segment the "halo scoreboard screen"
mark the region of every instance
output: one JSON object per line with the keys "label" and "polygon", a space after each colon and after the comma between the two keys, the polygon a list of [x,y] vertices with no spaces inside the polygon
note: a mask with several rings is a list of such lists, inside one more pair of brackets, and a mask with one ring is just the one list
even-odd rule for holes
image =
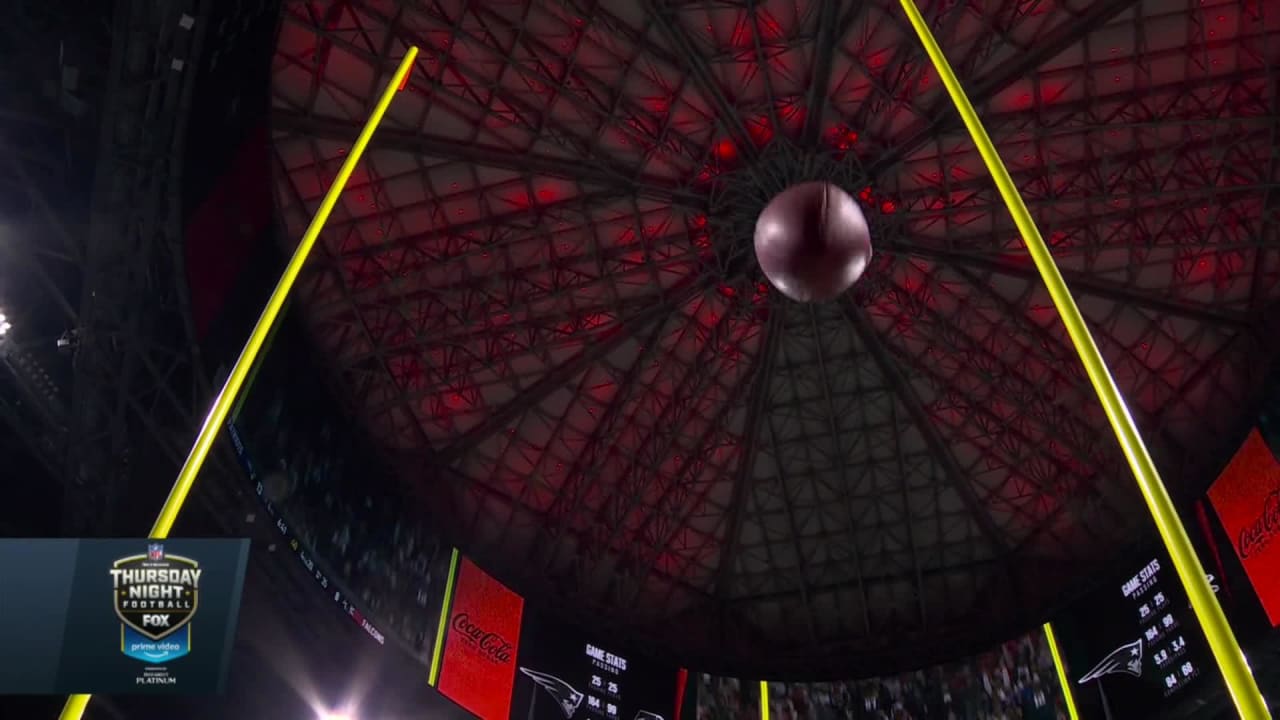
{"label": "halo scoreboard screen", "polygon": [[510,716],[514,720],[675,720],[683,689],[682,675],[679,669],[627,652],[539,615],[527,614],[522,627]]}
{"label": "halo scoreboard screen", "polygon": [[1138,718],[1159,717],[1190,688],[1219,680],[1203,634],[1172,563],[1162,552],[1107,583],[1054,623],[1067,666],[1068,674],[1082,717],[1102,719],[1112,717]]}

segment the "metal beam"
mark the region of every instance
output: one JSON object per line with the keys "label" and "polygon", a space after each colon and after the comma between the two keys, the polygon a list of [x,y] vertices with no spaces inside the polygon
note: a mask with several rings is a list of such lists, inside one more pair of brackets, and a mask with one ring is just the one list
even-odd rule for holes
{"label": "metal beam", "polygon": [[765,332],[763,351],[757,361],[756,375],[753,379],[749,393],[748,414],[743,426],[744,441],[737,471],[734,478],[726,532],[714,584],[714,596],[722,602],[727,598],[734,564],[741,545],[740,540],[741,528],[753,479],[757,439],[762,418],[766,411],[769,382],[777,356],[780,335],[781,313],[774,309],[770,313]]}
{"label": "metal beam", "polygon": [[[171,378],[151,372],[161,364],[151,355],[162,333],[183,332],[166,324],[172,319],[162,317],[177,278],[150,276],[163,256],[169,219],[161,208],[181,166],[181,138],[194,72],[172,72],[168,67],[179,41],[178,15],[185,11],[200,19],[204,14],[189,3],[173,3],[158,15],[144,2],[118,3],[114,18],[111,69],[94,183],[89,237],[83,260],[83,286],[78,318],[81,341],[76,351],[71,420],[71,433],[79,440],[71,445],[68,461],[73,483],[65,516],[70,533],[112,532],[114,503],[125,493],[120,484],[136,482],[145,471],[128,463],[135,442],[135,420],[176,431],[187,408],[182,400],[160,408],[143,401],[143,385],[150,381],[166,400],[172,399]],[[192,68],[198,54],[183,51]],[[200,21],[194,32],[203,33],[206,23]]]}
{"label": "metal beam", "polygon": [[62,463],[65,439],[65,435],[58,435],[51,432],[40,432],[44,425],[38,420],[30,417],[30,409],[20,399],[11,397],[4,386],[0,384],[0,421],[8,425],[12,435],[16,436],[27,448],[32,457],[42,465],[51,479],[60,479],[64,474]]}
{"label": "metal beam", "polygon": [[646,15],[656,23],[659,29],[677,51],[702,94],[716,112],[718,120],[729,134],[739,155],[752,160],[758,153],[750,134],[741,119],[741,113],[728,101],[706,63],[705,54],[695,47],[692,40],[680,25],[679,21],[669,15],[672,11],[665,0],[644,0],[643,5]]}
{"label": "metal beam", "polygon": [[[733,312],[725,311],[710,332],[710,336],[686,370],[646,436],[629,459],[620,479],[648,470],[637,462],[645,447],[662,434],[667,434],[656,457],[672,457],[680,434],[662,431],[669,422],[678,422],[691,399],[703,398],[706,384],[713,381],[714,356],[717,346],[715,340],[731,322]],[[649,543],[650,556],[642,571],[632,573],[636,586],[630,596],[629,606],[634,608],[643,593],[643,583],[653,571],[671,537],[685,526],[688,516],[700,503],[687,500],[675,503],[685,509],[678,518],[673,518],[669,506],[672,494],[682,487],[686,474],[697,465],[697,451],[686,454],[658,497],[644,510],[644,519],[631,535],[633,541],[645,538],[652,522],[666,520],[669,529],[661,538]],[[610,550],[626,529],[626,520],[640,505],[651,485],[652,478],[644,478],[628,495],[625,506],[617,516],[621,520],[611,528],[602,547]],[[698,449],[704,448],[718,427],[718,422],[709,422],[689,446]],[[725,397],[719,416],[733,405],[731,397]],[[643,557],[636,551],[626,555],[639,561]],[[705,496],[713,482],[708,483],[700,497]],[[602,509],[596,518],[606,514]],[[670,592],[663,600],[669,600]]]}
{"label": "metal beam", "polygon": [[1258,232],[1261,242],[1255,251],[1253,258],[1254,267],[1251,278],[1249,301],[1249,308],[1260,313],[1263,307],[1266,254],[1269,248],[1274,247],[1280,232],[1280,160],[1280,72],[1274,64],[1267,67],[1270,102],[1273,119],[1270,123],[1270,140],[1266,174],[1263,179],[1276,183],[1263,192],[1261,227]]}
{"label": "metal beam", "polygon": [[[1256,320],[1243,312],[1193,303],[1173,298],[1162,297],[1128,287],[1102,282],[1087,274],[1063,268],[1061,273],[1073,291],[1091,295],[1124,305],[1135,305],[1166,314],[1194,320],[1203,323],[1240,329],[1252,328]],[[1038,273],[1033,265],[1020,265],[998,255],[965,253],[896,240],[879,245],[884,251],[900,255],[920,257],[939,262],[1027,280],[1038,286],[1042,284]]]}
{"label": "metal beam", "polygon": [[[1014,325],[1019,328],[1029,325],[1034,341],[1047,350],[1055,348],[1061,357],[1069,357],[1070,350],[1056,337],[1038,324],[1025,322],[1025,313],[1012,302],[992,289],[989,283],[967,268],[957,267],[955,271],[973,287],[994,301],[1006,315],[1015,318]],[[1081,513],[1081,503],[1091,499],[1099,499],[1103,497],[1097,485],[1088,478],[1082,478],[1081,483],[1086,494],[1057,498],[1061,501],[1050,517],[1044,519],[1030,535],[1037,535],[1051,527],[1062,511],[1069,510],[1075,513],[1080,527],[1088,529],[1088,523]],[[1081,406],[1070,402],[1063,404],[1062,410],[1079,424],[1093,432],[1093,439],[1101,447],[1110,449],[1099,435],[1099,429],[1094,421],[1085,415]],[[1080,397],[1089,397],[1093,389],[1087,385],[1087,378],[1071,375],[1076,390],[1080,393]],[[1025,539],[1013,547],[1013,553],[1017,555],[1026,543]],[[1174,447],[1179,445],[1171,438],[1165,437]],[[1045,398],[1046,403],[1051,402],[1049,398]]]}
{"label": "metal beam", "polygon": [[[684,507],[673,521],[669,521],[667,530],[654,545],[655,550],[644,572],[637,577],[642,579],[652,573],[661,555],[660,551],[680,530],[685,528],[691,515],[702,506],[716,482],[706,482],[696,500],[673,501]],[[768,373],[761,374],[764,355],[770,352],[770,326],[767,322],[761,330],[759,353],[754,363],[749,377],[740,378],[735,388],[748,383],[747,396],[748,417],[744,420],[743,433],[755,433],[751,425],[759,416],[753,408],[757,383],[761,381],[767,382]],[[674,475],[675,480],[666,488],[651,512],[647,514],[644,522],[636,532],[636,536],[643,537],[649,526],[659,514],[670,509],[663,506],[672,502],[671,494],[688,472],[699,464],[694,453],[684,459]],[[716,421],[710,423],[692,447],[703,447],[733,408],[738,407],[730,396],[721,406]],[[694,561],[694,557],[687,557],[680,571],[687,569]],[[638,591],[632,599],[632,606],[642,598]],[[736,484],[733,489],[734,497],[731,504],[735,501],[738,490]],[[751,444],[751,436],[746,436],[743,444]],[[720,568],[717,566],[717,581]],[[702,362],[701,355],[697,362]],[[714,594],[714,582],[712,588]]]}
{"label": "metal beam", "polygon": [[[1096,0],[1087,10],[1062,26],[1053,29],[1046,38],[1037,42],[1028,50],[1020,54],[1016,61],[999,65],[993,73],[981,79],[976,79],[968,85],[971,101],[976,106],[981,106],[1030,72],[1040,67],[1089,33],[1103,26],[1138,3],[1138,0]],[[944,96],[937,100],[926,116],[934,119],[893,145],[893,149],[868,167],[868,174],[873,180],[935,138],[963,127],[959,116],[948,98]]]}
{"label": "metal beam", "polygon": [[[495,568],[502,568],[523,579],[528,584],[523,586],[531,592],[540,585],[545,588],[548,584],[548,577],[541,568],[526,564],[522,565],[512,563],[509,555],[505,555],[506,549],[498,549],[498,553],[479,546],[458,548],[467,552],[483,562],[491,562]],[[486,484],[458,476],[459,482],[467,482],[469,488],[503,505],[512,513],[522,513],[533,519],[541,519],[529,507],[519,504],[509,495],[501,492]],[[695,595],[702,595],[702,589],[691,585],[682,579],[659,571],[660,574],[670,582],[678,585]],[[580,543],[592,540],[588,532],[569,526],[566,532],[577,537]],[[444,469],[445,474],[457,475],[452,469]],[[584,596],[585,601],[591,600]]]}
{"label": "metal beam", "polygon": [[[14,148],[6,141],[0,139],[0,155],[4,156],[17,184],[24,188],[31,202],[37,209],[44,222],[61,244],[66,257],[77,262],[81,261],[83,251],[78,241],[67,227],[64,215],[54,210],[49,203],[36,180],[27,172],[21,159],[19,149]],[[42,252],[49,252],[48,248],[42,248]]]}
{"label": "metal beam", "polygon": [[[512,108],[538,120],[529,124],[535,135],[545,132],[557,134],[571,144],[579,159],[584,161],[583,166],[571,177],[582,178],[589,165],[606,163],[597,151],[598,139],[583,137],[558,121],[554,115],[545,113],[543,108],[527,101],[486,77],[466,63],[454,63],[452,69],[467,76],[468,81],[478,87],[485,87]],[[409,46],[419,41],[415,33],[393,18],[385,14],[382,8],[361,2],[361,14],[388,25],[391,33]],[[375,57],[359,46],[322,28],[303,24],[306,30],[323,38],[365,60],[374,68],[386,62],[384,58]],[[456,36],[463,37],[478,45],[492,45],[493,36],[478,36],[455,23],[451,31]],[[459,149],[474,142],[474,138],[454,141],[451,152],[444,157],[457,158]],[[564,84],[555,79],[543,76],[536,79],[561,91],[565,90]],[[622,170],[614,180],[615,185],[619,182],[627,183],[634,172]],[[524,74],[528,69],[516,63],[508,67],[518,74]],[[525,28],[517,27],[517,40],[525,35]],[[437,77],[432,84],[435,91],[442,91]],[[636,189],[627,184],[627,194],[636,194]],[[484,8],[477,7],[473,12],[483,12]],[[626,129],[625,125],[616,125],[620,129]],[[510,52],[510,48],[501,48],[505,52]],[[441,57],[442,64],[449,59]],[[427,56],[433,52],[428,47]]]}
{"label": "metal beam", "polygon": [[[1162,187],[1170,180],[1181,180],[1179,162],[1202,151],[1225,152],[1219,141],[1225,139],[1231,147],[1252,143],[1261,146],[1270,141],[1270,132],[1266,126],[1246,130],[1243,126],[1256,123],[1239,121],[1228,139],[1218,136],[1202,140],[1172,143],[1156,148],[1136,147],[1127,151],[1106,153],[1105,164],[1096,156],[1084,154],[1067,161],[1053,162],[1053,176],[1061,184],[1064,180],[1087,176],[1100,193],[1089,198],[1070,198],[1075,202],[1123,200],[1142,205],[1138,209],[1149,213],[1163,209],[1149,201],[1181,196],[1200,198],[1255,192],[1275,186],[1275,178],[1258,177],[1256,182],[1217,186],[1204,184],[1203,177],[1197,177],[1194,183],[1176,188]],[[1141,167],[1148,176],[1157,174],[1146,167],[1154,165],[1154,158],[1172,157],[1159,185],[1140,192],[1116,192],[1114,188],[1101,188],[1102,179],[1096,174],[1100,165],[1128,171]],[[962,181],[947,179],[942,186],[932,185],[913,189],[897,194],[897,200],[904,204],[935,199],[940,188],[954,194],[966,193],[974,195],[991,190],[989,178],[975,175]],[[1035,165],[1010,170],[1011,176],[1019,185],[1042,182],[1046,179],[1046,167]],[[1052,192],[1039,191],[1026,201],[1029,206],[1054,205],[1065,201],[1052,196]],[[1080,136],[1078,141],[1088,145],[1087,134],[1109,126],[1103,120],[1099,126],[1079,127],[1059,133]],[[923,215],[933,217],[972,210],[953,206],[943,209],[928,209]],[[1133,209],[1116,210],[1109,208],[1104,212],[1107,217],[1123,217],[1133,214]],[[1091,218],[1081,218],[1076,221],[1085,225]],[[1173,125],[1184,125],[1183,121],[1169,121]],[[1056,223],[1053,229],[1062,229],[1063,223]],[[1255,170],[1252,166],[1233,170]]]}
{"label": "metal beam", "polygon": [[[835,46],[850,23],[837,23],[837,16],[842,0],[822,0],[819,4],[819,21],[818,35],[812,65],[812,70],[805,108],[807,112],[801,138],[801,147],[814,147],[817,143],[827,108],[827,99],[833,63]],[[854,4],[859,11],[866,3],[859,1]]]}
{"label": "metal beam", "polygon": [[530,407],[534,407],[561,387],[576,375],[600,360],[632,338],[637,331],[675,311],[682,305],[710,287],[716,278],[701,277],[674,288],[665,299],[621,324],[608,336],[588,346],[576,356],[549,372],[510,401],[493,411],[484,421],[464,433],[437,454],[435,462],[451,465],[476,444],[498,431]]}
{"label": "metal beam", "polygon": [[1009,549],[1009,543],[963,475],[959,464],[929,417],[920,399],[889,352],[881,342],[859,308],[852,307],[849,299],[842,299],[841,307],[863,346],[867,349],[891,390],[908,413],[924,440],[930,452],[959,496],[982,533],[992,545],[996,555],[1004,555]]}
{"label": "metal beam", "polygon": [[[586,441],[581,444],[581,450],[565,474],[566,481],[562,482],[549,506],[547,530],[553,539],[548,545],[545,569],[549,571],[553,569],[563,543],[560,539],[573,525],[587,494],[583,486],[594,479],[587,466],[594,462],[594,452],[611,432],[615,421],[637,391],[644,389],[637,378],[649,365],[650,357],[661,348],[662,333],[667,323],[667,318],[659,318],[653,322],[650,332],[643,336],[640,352],[624,373],[618,385],[620,389],[604,409]],[[558,439],[561,431],[568,423],[560,422],[547,447],[551,447]],[[541,549],[530,543],[526,562],[532,562],[535,552]]]}
{"label": "metal beam", "polygon": [[[706,202],[705,197],[657,178],[641,175],[622,167],[605,164],[601,161],[586,163],[509,148],[389,128],[377,134],[371,144],[371,150],[388,150],[438,158],[452,162],[459,162],[571,180],[621,195],[635,194],[648,198],[668,201],[675,206],[702,207]],[[316,138],[349,141],[359,129],[356,124],[344,119],[311,115],[287,110],[276,110],[272,116],[272,126],[277,130],[283,130],[312,139]]]}
{"label": "metal beam", "polygon": [[[398,389],[397,379],[388,362],[386,349],[376,343],[363,313],[358,311],[358,305],[348,284],[344,279],[343,273],[339,270],[336,274],[338,278],[335,285],[344,307],[352,309],[353,325],[366,343],[373,349],[371,357],[377,360],[378,366]],[[419,420],[416,409],[408,400],[404,393],[399,392],[393,405],[402,408],[413,421],[413,431],[424,447],[429,445],[428,438]],[[323,258],[332,267],[337,267],[339,261],[333,257],[325,243],[319,243],[313,252],[312,263],[317,256]],[[305,204],[296,186],[291,181],[285,184],[297,207],[304,207]],[[283,176],[287,174],[283,159],[275,152],[272,158],[279,173]],[[407,322],[398,306],[395,311]],[[359,362],[368,358],[362,358]]]}
{"label": "metal beam", "polygon": [[[923,571],[919,548],[915,538],[914,519],[912,515],[906,467],[900,440],[901,436],[895,433],[894,438],[896,465],[898,473],[900,499],[902,503],[903,520],[913,564],[917,604],[921,628],[928,629],[928,615],[925,598]],[[897,426],[898,403],[890,402],[890,417],[892,425]],[[945,542],[944,537],[941,533],[938,539],[939,544]]]}
{"label": "metal beam", "polygon": [[[809,585],[809,571],[790,493],[790,484],[779,447],[772,414],[765,414],[764,425],[769,437],[768,443],[774,457],[778,484],[791,541],[796,557],[799,595],[805,611],[805,618],[811,643],[817,644],[818,639],[817,626]],[[771,561],[773,543],[765,546]],[[777,575],[786,575],[779,571]]]}
{"label": "metal beam", "polygon": [[[1005,558],[993,557],[979,560],[974,560],[938,567],[924,568],[920,571],[923,577],[938,577],[953,573],[971,572],[985,568],[995,569],[1005,562]],[[726,607],[735,607],[785,599],[793,595],[792,591],[774,591],[757,594],[724,599]],[[809,589],[815,595],[833,594],[856,589],[856,585],[846,581],[810,585]],[[866,584],[901,582],[902,576],[898,571],[869,575],[862,578]]]}
{"label": "metal beam", "polygon": [[[864,631],[869,635],[872,631],[870,616],[870,604],[867,592],[862,559],[862,553],[856,541],[855,517],[852,490],[849,478],[849,467],[837,422],[833,396],[828,379],[827,360],[822,346],[820,329],[817,320],[817,311],[810,306],[809,315],[822,382],[823,392],[826,407],[827,427],[839,468],[840,478],[840,491],[849,516],[849,537],[855,539],[851,543],[853,552],[858,591],[862,604]],[[904,517],[909,517],[904,506]]]}

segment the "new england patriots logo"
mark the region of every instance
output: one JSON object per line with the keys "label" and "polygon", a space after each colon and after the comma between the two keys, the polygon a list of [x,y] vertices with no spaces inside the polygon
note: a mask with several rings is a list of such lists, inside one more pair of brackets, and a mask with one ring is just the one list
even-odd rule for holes
{"label": "new england patriots logo", "polygon": [[1141,677],[1142,671],[1142,641],[1140,637],[1139,639],[1121,646],[1114,650],[1101,660],[1097,665],[1077,681],[1080,685],[1110,674],[1124,673],[1136,677]]}
{"label": "new england patriots logo", "polygon": [[584,698],[584,693],[577,690],[564,681],[554,676],[527,668],[521,667],[520,671],[531,679],[549,693],[555,700],[567,718],[572,718]]}

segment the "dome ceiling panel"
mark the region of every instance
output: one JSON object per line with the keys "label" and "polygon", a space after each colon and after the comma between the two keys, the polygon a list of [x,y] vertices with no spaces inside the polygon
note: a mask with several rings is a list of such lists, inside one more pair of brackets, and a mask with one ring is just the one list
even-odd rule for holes
{"label": "dome ceiling panel", "polygon": [[[603,625],[627,628],[689,662],[772,675],[919,664],[1031,626],[1084,571],[1140,533],[1144,508],[1020,238],[896,2],[530,2],[352,0],[288,5],[277,48],[273,89],[278,205],[290,238],[298,238],[406,43],[420,45],[420,59],[326,230],[298,291],[315,339],[370,430],[388,447],[420,459],[405,483],[433,481],[467,547],[529,594]],[[1229,444],[1274,346],[1259,331],[1280,294],[1272,145],[1280,26],[1255,3],[1072,2],[926,3],[924,10],[1025,196],[1171,485],[1193,493],[1216,473],[1205,447]],[[760,282],[749,240],[760,205],[790,182],[832,178],[858,196],[868,214],[876,256],[862,281],[838,303],[810,307],[789,303]]]}

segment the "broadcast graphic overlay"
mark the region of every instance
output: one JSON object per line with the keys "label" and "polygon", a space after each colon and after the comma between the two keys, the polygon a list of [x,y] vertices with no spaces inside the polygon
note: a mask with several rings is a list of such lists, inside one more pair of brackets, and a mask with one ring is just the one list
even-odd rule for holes
{"label": "broadcast graphic overlay", "polygon": [[1081,718],[1160,718],[1192,688],[1222,682],[1180,581],[1166,556],[1157,553],[1146,562],[1130,569],[1128,573],[1103,585],[1053,623]]}
{"label": "broadcast graphic overlay", "polygon": [[460,561],[446,629],[437,688],[443,695],[483,720],[507,720],[510,714],[512,690],[516,674],[516,660],[521,639],[520,631],[524,606],[523,599],[465,558]]}
{"label": "broadcast graphic overlay", "polygon": [[220,539],[120,540],[20,539],[0,541],[0,575],[7,580],[0,602],[0,694],[92,693],[125,694],[194,694],[219,692],[224,684],[237,620],[249,548],[249,541]]}
{"label": "broadcast graphic overlay", "polygon": [[1280,627],[1280,464],[1258,431],[1253,430],[1209,491],[1209,498],[1273,627]]}
{"label": "broadcast graphic overlay", "polygon": [[166,553],[164,543],[148,543],[146,553],[118,559],[110,570],[116,612],[121,621],[121,650],[126,655],[140,661],[161,665],[188,655],[191,645],[191,622],[199,605],[200,579],[203,572],[198,561],[190,558]]}
{"label": "broadcast graphic overlay", "polygon": [[617,648],[536,613],[526,612],[519,644],[518,669],[510,711],[510,720],[675,720],[684,701],[685,673],[681,670]]}

